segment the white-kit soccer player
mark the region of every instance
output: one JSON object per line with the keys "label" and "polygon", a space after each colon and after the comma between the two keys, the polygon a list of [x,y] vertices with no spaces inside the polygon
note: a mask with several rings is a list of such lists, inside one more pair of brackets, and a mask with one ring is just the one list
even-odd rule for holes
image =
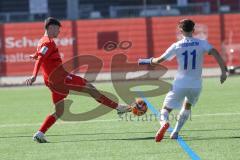
{"label": "white-kit soccer player", "polygon": [[195,105],[198,99],[201,92],[202,84],[202,77],[201,79],[202,71],[202,67],[204,54],[207,53],[215,58],[220,67],[221,71],[220,82],[222,83],[226,80],[227,76],[226,74],[227,70],[223,60],[216,49],[211,46],[206,40],[202,40],[192,37],[194,30],[195,23],[189,19],[183,19],[178,23],[178,27],[183,37],[182,39],[174,43],[166,50],[164,54],[157,58],[139,59],[138,64],[155,65],[161,63],[166,60],[171,60],[176,57],[178,65],[178,69],[177,74],[173,83],[172,88],[168,93],[165,98],[161,112],[160,121],[161,126],[157,133],[155,137],[156,142],[160,142],[163,138],[165,133],[170,126],[168,121],[169,113],[174,109],[182,107],[181,111],[179,112],[179,116],[175,127],[170,136],[171,139],[178,139],[178,134],[184,124],[189,117],[191,110],[191,106]]}

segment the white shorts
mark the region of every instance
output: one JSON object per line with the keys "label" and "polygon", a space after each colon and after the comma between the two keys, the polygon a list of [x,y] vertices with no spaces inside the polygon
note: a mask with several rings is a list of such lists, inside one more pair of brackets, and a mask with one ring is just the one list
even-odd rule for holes
{"label": "white shorts", "polygon": [[195,105],[198,100],[199,97],[201,92],[201,88],[184,88],[172,87],[174,88],[170,91],[169,91],[164,100],[164,101],[163,105],[169,108],[174,109],[181,107],[182,107],[183,103],[184,99],[185,100],[193,106]]}

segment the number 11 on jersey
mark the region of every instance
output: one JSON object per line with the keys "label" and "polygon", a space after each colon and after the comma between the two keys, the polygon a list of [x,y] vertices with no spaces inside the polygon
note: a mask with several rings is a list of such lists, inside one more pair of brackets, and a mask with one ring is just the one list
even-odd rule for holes
{"label": "number 11 on jersey", "polygon": [[[187,50],[181,54],[184,56],[184,69],[187,70],[188,68],[188,63],[189,53]],[[192,65],[192,67],[191,65],[192,69],[196,69],[196,50],[192,50],[194,51],[190,52],[190,54],[192,57],[192,62],[191,60]]]}

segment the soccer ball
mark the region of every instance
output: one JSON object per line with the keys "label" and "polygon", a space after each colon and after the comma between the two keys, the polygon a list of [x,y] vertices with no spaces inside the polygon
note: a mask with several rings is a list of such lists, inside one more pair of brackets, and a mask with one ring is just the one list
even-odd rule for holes
{"label": "soccer ball", "polygon": [[142,98],[137,98],[133,104],[132,105],[133,109],[132,107],[132,113],[135,115],[140,116],[144,115],[147,111],[148,109],[147,105]]}

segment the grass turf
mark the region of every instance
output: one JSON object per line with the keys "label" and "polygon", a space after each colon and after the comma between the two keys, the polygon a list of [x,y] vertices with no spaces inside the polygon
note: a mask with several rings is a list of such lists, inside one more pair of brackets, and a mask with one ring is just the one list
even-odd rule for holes
{"label": "grass turf", "polygon": [[[146,121],[146,117],[137,118],[129,115],[121,118],[116,115],[116,112],[112,111],[105,115],[91,121],[81,122],[64,122],[60,121],[51,128],[47,133],[47,138],[52,143],[42,144],[37,144],[31,140],[33,134],[37,129],[47,114],[53,111],[51,100],[50,93],[45,86],[25,88],[27,87],[0,88],[0,132],[0,159],[13,160],[17,159],[34,160],[53,159],[64,160],[69,159],[73,160],[86,159],[112,160],[123,159],[137,160],[144,159],[166,159],[170,160],[177,159],[181,160],[190,159],[186,152],[182,149],[176,141],[168,139],[170,133],[167,133],[164,140],[160,143],[156,144],[153,139],[157,128],[159,127],[158,121],[154,119]],[[240,146],[240,129],[239,125],[240,119],[240,113],[239,109],[240,105],[240,84],[239,86],[240,77],[231,77],[221,86],[218,78],[213,78],[204,79],[202,94],[195,108],[193,108],[191,119],[185,125],[182,130],[181,135],[185,141],[198,156],[202,159],[238,159],[240,156],[239,150]],[[89,98],[71,95],[70,98],[74,100],[74,104],[71,108],[71,112],[78,113],[89,110],[98,103]],[[159,110],[165,95],[148,98],[152,105]],[[97,88],[113,93],[115,93],[111,83],[96,84]],[[172,117],[171,123],[173,128],[175,121]],[[152,113],[148,110],[148,115]]]}

